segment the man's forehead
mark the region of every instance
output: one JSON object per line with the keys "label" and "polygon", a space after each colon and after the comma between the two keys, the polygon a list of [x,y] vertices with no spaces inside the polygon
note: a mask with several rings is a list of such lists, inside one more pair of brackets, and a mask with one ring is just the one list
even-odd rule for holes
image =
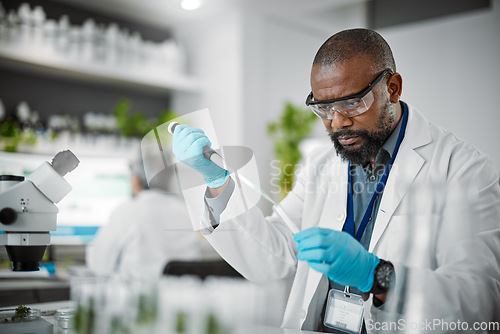
{"label": "man's forehead", "polygon": [[367,75],[372,67],[372,63],[369,57],[364,55],[353,57],[342,61],[337,61],[330,64],[314,64],[312,70],[311,75],[315,75],[318,79],[322,79],[334,76],[336,77],[345,76],[352,76],[358,74],[362,74]]}
{"label": "man's forehead", "polygon": [[337,62],[331,65],[324,65],[318,64],[313,66],[311,73],[311,86],[314,96],[318,99],[336,98],[356,93],[365,88],[368,83],[366,78],[370,76],[371,68],[370,63],[363,59],[350,59],[343,62]]}

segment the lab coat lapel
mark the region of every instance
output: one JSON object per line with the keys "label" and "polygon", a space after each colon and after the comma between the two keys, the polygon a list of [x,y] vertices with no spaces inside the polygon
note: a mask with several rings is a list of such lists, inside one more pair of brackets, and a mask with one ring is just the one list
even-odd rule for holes
{"label": "lab coat lapel", "polygon": [[[338,164],[330,164],[332,167],[322,181],[328,185],[328,192],[324,201],[324,205],[318,226],[320,227],[338,230],[342,230],[346,215],[347,196],[348,170],[348,164],[344,163]],[[311,302],[311,301],[323,274],[309,267],[308,270],[307,281],[305,289],[303,306],[306,310]],[[318,192],[317,195],[321,196],[323,192]],[[317,198],[318,201],[323,199]],[[331,159],[335,159],[338,157],[334,157]]]}
{"label": "lab coat lapel", "polygon": [[409,107],[409,118],[404,139],[400,147],[383,193],[371,239],[369,250],[371,253],[381,237],[397,207],[407,192],[426,160],[418,154],[415,149],[429,143],[431,139],[429,124],[425,117],[419,113],[416,109]]}
{"label": "lab coat lapel", "polygon": [[342,230],[345,221],[347,204],[348,180],[348,163],[338,163],[336,164],[332,164],[332,168],[328,172],[328,177],[323,181],[328,183],[328,191],[321,216],[318,226],[320,227],[338,230]]}

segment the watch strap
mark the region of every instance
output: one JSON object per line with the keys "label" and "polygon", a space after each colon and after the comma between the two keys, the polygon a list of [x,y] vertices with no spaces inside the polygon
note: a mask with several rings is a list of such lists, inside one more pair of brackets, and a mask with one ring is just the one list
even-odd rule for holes
{"label": "watch strap", "polygon": [[372,288],[369,292],[374,294],[375,295],[385,293],[389,290],[389,288],[381,286],[379,281],[378,280],[378,276],[377,274],[379,270],[383,267],[390,266],[392,269],[391,283],[389,284],[392,286],[395,280],[395,276],[394,267],[391,262],[380,259],[380,261],[374,271],[374,282]]}

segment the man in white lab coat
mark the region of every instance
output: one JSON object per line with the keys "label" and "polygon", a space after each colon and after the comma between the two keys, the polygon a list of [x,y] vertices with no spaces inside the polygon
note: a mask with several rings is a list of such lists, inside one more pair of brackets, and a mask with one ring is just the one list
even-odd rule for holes
{"label": "man in white lab coat", "polygon": [[91,270],[100,275],[119,275],[127,279],[154,280],[160,277],[167,262],[173,260],[197,260],[206,257],[207,251],[212,248],[201,236],[198,232],[193,231],[189,216],[183,199],[177,193],[170,193],[157,189],[149,189],[144,170],[142,159],[138,158],[131,163],[131,182],[133,197],[120,205],[112,213],[108,223],[99,230],[94,240],[86,248],[86,263]]}
{"label": "man in white lab coat", "polygon": [[210,143],[201,130],[179,125],[174,132],[174,152],[179,159],[202,173],[208,185],[206,198],[207,212],[201,223],[206,238],[229,263],[248,279],[258,281],[274,280],[295,275],[282,327],[331,332],[347,327],[360,332],[363,326],[356,327],[356,319],[357,305],[351,304],[353,312],[339,315],[339,305],[346,305],[340,296],[346,286],[363,297],[364,305],[364,327],[370,332],[382,329],[444,332],[473,327],[476,322],[500,321],[500,190],[498,173],[487,158],[472,146],[458,139],[452,134],[432,124],[416,109],[400,100],[403,80],[396,67],[390,47],[380,35],[366,28],[339,32],[325,42],[316,55],[311,72],[312,91],[305,102],[321,118],[333,142],[332,146],[318,148],[307,158],[300,171],[293,189],[279,205],[301,232],[294,235],[278,214],[266,218],[256,206],[240,216],[242,201],[228,172],[202,157],[202,148]]}

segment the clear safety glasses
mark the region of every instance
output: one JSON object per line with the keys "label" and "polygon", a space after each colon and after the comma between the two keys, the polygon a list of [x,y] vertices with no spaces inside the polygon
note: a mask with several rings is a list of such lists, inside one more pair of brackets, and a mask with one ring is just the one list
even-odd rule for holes
{"label": "clear safety glasses", "polygon": [[312,91],[308,96],[306,100],[306,104],[318,117],[330,120],[333,118],[333,112],[337,112],[348,118],[357,116],[367,111],[371,106],[374,100],[372,89],[376,86],[387,73],[392,74],[393,73],[390,69],[386,69],[376,77],[374,81],[369,84],[366,88],[359,92],[348,96],[332,99],[316,101],[314,100]]}

